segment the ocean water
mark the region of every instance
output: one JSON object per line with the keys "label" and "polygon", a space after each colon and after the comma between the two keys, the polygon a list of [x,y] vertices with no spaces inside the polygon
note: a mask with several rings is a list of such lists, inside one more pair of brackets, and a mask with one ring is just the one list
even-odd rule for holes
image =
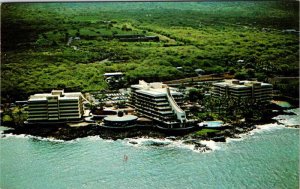
{"label": "ocean water", "polygon": [[[0,144],[1,154],[0,169],[0,188],[5,189],[19,189],[29,188],[33,189],[48,188],[62,189],[67,188],[115,188],[216,188],[273,188],[299,188],[299,129],[286,128],[282,125],[270,124],[261,126],[247,134],[243,134],[241,139],[231,139],[224,143],[218,143],[211,141],[202,141],[214,150],[203,153],[193,150],[193,146],[184,144],[180,141],[163,140],[147,138],[131,139],[113,141],[109,140],[104,140],[96,136],[84,138],[66,142],[57,140],[45,139],[21,135],[1,135]],[[286,124],[299,124],[299,109],[294,109],[298,116],[279,116],[275,118]],[[153,146],[152,143],[159,143],[161,146]],[[124,158],[125,154],[128,158],[126,162]],[[134,141],[138,144],[130,144]]]}

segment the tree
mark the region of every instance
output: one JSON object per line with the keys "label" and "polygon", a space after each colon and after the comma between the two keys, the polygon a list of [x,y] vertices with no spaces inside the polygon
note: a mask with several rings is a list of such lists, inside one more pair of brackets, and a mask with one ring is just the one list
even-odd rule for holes
{"label": "tree", "polygon": [[117,108],[125,108],[126,106],[126,102],[122,100],[123,101],[118,101],[117,104]]}
{"label": "tree", "polygon": [[128,27],[127,29],[127,25],[123,25],[121,29],[124,31],[127,31]]}
{"label": "tree", "polygon": [[240,71],[236,73],[234,77],[235,79],[244,80],[248,78],[248,74],[244,71]]}
{"label": "tree", "polygon": [[21,106],[17,106],[12,110],[11,114],[13,121],[16,126],[21,126],[25,123],[24,122],[27,118],[27,114],[22,110]]}
{"label": "tree", "polygon": [[65,41],[67,42],[69,38],[69,33],[67,31],[65,34]]}
{"label": "tree", "polygon": [[80,30],[78,29],[77,28],[76,37],[80,37]]}
{"label": "tree", "polygon": [[200,101],[203,100],[204,96],[204,95],[201,90],[197,89],[191,89],[190,91],[189,89],[188,97],[189,101],[194,102]]}
{"label": "tree", "polygon": [[11,116],[9,115],[4,115],[2,119],[2,120],[4,124],[7,123],[14,121],[13,120]]}

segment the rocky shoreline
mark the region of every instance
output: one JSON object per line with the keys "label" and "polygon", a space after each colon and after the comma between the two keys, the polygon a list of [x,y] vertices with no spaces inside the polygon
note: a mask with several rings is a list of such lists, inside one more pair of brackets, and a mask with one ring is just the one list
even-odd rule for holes
{"label": "rocky shoreline", "polygon": [[[255,129],[255,126],[245,128],[241,127],[237,127],[234,129],[226,129],[216,133],[207,133],[207,135],[198,136],[194,133],[202,129],[197,129],[190,133],[176,136],[171,136],[165,133],[161,132],[155,128],[133,128],[126,130],[121,131],[119,130],[114,130],[98,127],[100,126],[92,126],[80,127],[74,128],[66,126],[52,127],[31,126],[29,127],[18,127],[3,131],[3,137],[5,137],[5,134],[13,134],[17,135],[22,134],[29,135],[37,137],[48,138],[67,141],[90,136],[98,136],[103,139],[115,140],[120,139],[135,139],[142,138],[163,139],[161,140],[167,139],[173,141],[183,141],[183,144],[194,145],[194,150],[204,152],[211,149],[200,141],[205,140],[211,140],[217,142],[225,142],[227,138],[239,138],[237,134],[245,133],[251,130]],[[156,142],[151,145],[155,146],[162,146],[165,144]],[[135,146],[137,143],[133,141],[129,142]]]}
{"label": "rocky shoreline", "polygon": [[105,128],[100,126],[90,125],[82,127],[70,127],[66,125],[54,126],[55,125],[48,126],[34,125],[26,126],[10,127],[10,129],[4,131],[4,134],[22,134],[35,136],[47,138],[52,138],[60,140],[73,140],[77,138],[81,138],[89,136],[98,136],[104,139],[108,139],[113,140],[129,138],[145,137],[154,138],[160,138],[160,139],[169,137],[174,138],[177,140],[195,139],[208,140],[212,140],[218,142],[224,142],[227,137],[233,138],[237,138],[236,134],[248,132],[256,128],[253,124],[245,123],[238,124],[232,125],[227,129],[221,130],[215,133],[208,133],[205,135],[198,136],[194,133],[201,130],[201,128],[196,128],[191,131],[187,133],[179,133],[174,136],[154,127],[141,127],[124,129],[122,130]]}
{"label": "rocky shoreline", "polygon": [[[100,138],[113,140],[129,138],[153,138],[158,139],[181,140],[185,144],[189,144],[194,145],[195,150],[202,151],[210,150],[206,145],[201,143],[202,140],[220,142],[226,142],[226,138],[241,138],[237,135],[247,133],[257,127],[254,125],[259,125],[272,123],[276,123],[280,124],[277,120],[271,119],[276,116],[281,115],[296,115],[291,112],[287,112],[282,109],[277,111],[273,111],[272,115],[266,116],[264,120],[253,122],[246,122],[231,124],[231,126],[223,130],[219,130],[218,132],[212,132],[206,133],[202,135],[197,135],[196,132],[201,130],[201,128],[196,128],[188,133],[184,133],[173,136],[162,131],[157,128],[153,127],[144,127],[132,128],[124,130],[118,130],[105,128],[98,126],[93,125],[89,125],[84,127],[70,127],[66,125],[54,126],[43,126],[39,125],[21,126],[15,126],[10,129],[3,132],[5,138],[5,134],[22,134],[29,135],[46,138],[52,138],[66,141],[91,136],[99,136]],[[295,125],[294,128],[299,128],[299,125]]]}

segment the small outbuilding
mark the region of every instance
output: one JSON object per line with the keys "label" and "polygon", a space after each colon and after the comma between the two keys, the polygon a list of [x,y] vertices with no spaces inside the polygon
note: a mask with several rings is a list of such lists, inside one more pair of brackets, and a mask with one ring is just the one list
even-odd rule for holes
{"label": "small outbuilding", "polygon": [[198,75],[202,75],[206,73],[205,72],[204,70],[199,68],[200,69],[195,69],[195,71]]}
{"label": "small outbuilding", "polygon": [[110,73],[106,73],[102,75],[106,78],[105,79],[106,82],[111,84],[112,83],[117,83],[123,78],[124,74],[121,72],[114,72]]}

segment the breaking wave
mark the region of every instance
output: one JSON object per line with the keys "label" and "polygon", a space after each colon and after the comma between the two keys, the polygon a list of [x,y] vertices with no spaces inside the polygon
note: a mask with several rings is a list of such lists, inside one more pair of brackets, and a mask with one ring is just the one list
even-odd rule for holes
{"label": "breaking wave", "polygon": [[13,134],[9,133],[7,134],[3,134],[3,132],[0,133],[0,138],[2,139],[15,138],[30,139],[32,139],[42,141],[57,142],[64,142],[66,141],[62,140],[52,138],[48,138],[36,136],[29,135],[23,134]]}
{"label": "breaking wave", "polygon": [[[140,148],[155,147],[159,147],[176,148],[187,149],[197,153],[202,152],[208,152],[220,149],[216,142],[212,141],[198,141],[203,145],[205,145],[201,148],[196,148],[196,146],[195,144],[191,144],[185,143],[185,140],[173,140],[167,139],[149,138],[143,137],[141,138],[128,138],[124,140],[124,143],[128,145]],[[209,148],[204,148],[205,146]]]}
{"label": "breaking wave", "polygon": [[280,115],[273,118],[273,119],[278,121],[279,123],[266,124],[262,125],[256,125],[256,129],[253,130],[247,133],[244,133],[237,136],[241,138],[228,138],[227,137],[226,142],[239,141],[243,140],[249,137],[250,136],[254,135],[257,133],[269,132],[274,130],[283,129],[291,129],[286,126],[293,126],[298,125],[300,124],[299,119],[300,112],[300,108],[295,108],[297,109],[286,110],[286,112],[292,112],[296,114],[297,115]]}

